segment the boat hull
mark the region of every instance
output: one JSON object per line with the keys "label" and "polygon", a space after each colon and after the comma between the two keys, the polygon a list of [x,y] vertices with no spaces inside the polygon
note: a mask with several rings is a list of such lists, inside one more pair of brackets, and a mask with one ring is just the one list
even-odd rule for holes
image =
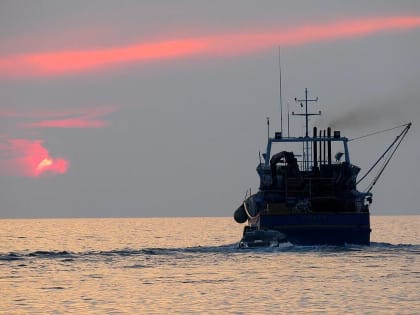
{"label": "boat hull", "polygon": [[268,215],[260,215],[259,229],[266,229],[275,230],[285,235],[288,242],[298,245],[342,245],[347,244],[370,245],[370,223],[369,213],[320,213]]}

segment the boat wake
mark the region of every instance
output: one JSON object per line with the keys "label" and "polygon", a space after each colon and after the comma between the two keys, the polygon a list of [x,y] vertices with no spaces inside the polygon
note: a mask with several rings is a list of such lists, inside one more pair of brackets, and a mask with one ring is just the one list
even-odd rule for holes
{"label": "boat wake", "polygon": [[341,246],[332,246],[328,245],[314,246],[299,246],[288,243],[282,243],[277,247],[262,247],[243,249],[239,249],[237,244],[230,244],[219,246],[204,246],[173,248],[167,248],[119,249],[104,251],[87,251],[83,252],[59,251],[49,251],[41,250],[29,252],[18,252],[0,253],[0,264],[18,261],[30,261],[54,259],[67,262],[86,260],[102,260],[145,257],[172,257],[179,258],[195,256],[199,257],[209,255],[223,255],[225,256],[242,254],[246,255],[250,252],[264,254],[288,252],[303,253],[339,253],[352,252],[400,254],[407,253],[416,254],[420,254],[420,244],[395,244],[376,242],[372,242],[370,246],[356,245],[348,244]]}

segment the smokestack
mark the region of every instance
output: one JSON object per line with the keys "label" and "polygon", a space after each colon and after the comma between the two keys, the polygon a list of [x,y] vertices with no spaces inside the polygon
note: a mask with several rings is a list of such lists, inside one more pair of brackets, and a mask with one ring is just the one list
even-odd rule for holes
{"label": "smokestack", "polygon": [[[321,166],[322,162],[322,141],[318,141],[319,143],[319,163]],[[319,138],[322,138],[322,130],[320,130],[319,133]]]}
{"label": "smokestack", "polygon": [[[323,164],[326,164],[326,140],[323,141]],[[323,133],[324,140],[326,138],[326,131],[324,128]]]}
{"label": "smokestack", "polygon": [[327,143],[328,147],[328,165],[331,165],[331,129],[329,126],[327,129],[327,133],[328,141]]}
{"label": "smokestack", "polygon": [[[317,141],[314,141],[313,144],[313,166],[316,167],[318,166],[317,155]],[[315,127],[313,127],[313,137],[316,138],[317,136],[317,128]]]}

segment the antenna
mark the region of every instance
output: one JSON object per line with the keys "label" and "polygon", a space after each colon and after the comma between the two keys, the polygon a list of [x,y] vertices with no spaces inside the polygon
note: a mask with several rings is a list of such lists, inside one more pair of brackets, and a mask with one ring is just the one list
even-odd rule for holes
{"label": "antenna", "polygon": [[268,117],[266,118],[267,122],[267,139],[269,139],[270,135],[270,118]]}
{"label": "antenna", "polygon": [[283,114],[282,107],[283,109],[282,98],[282,80],[281,61],[281,56],[280,45],[278,48],[278,57],[279,75],[279,89],[280,107],[280,124],[281,130],[280,130],[283,134]]}

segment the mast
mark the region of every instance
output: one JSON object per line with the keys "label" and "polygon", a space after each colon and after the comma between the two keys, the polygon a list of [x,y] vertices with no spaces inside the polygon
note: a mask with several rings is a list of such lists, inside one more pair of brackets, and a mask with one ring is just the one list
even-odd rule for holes
{"label": "mast", "polygon": [[308,134],[309,116],[321,115],[321,111],[320,111],[317,113],[308,113],[308,102],[318,102],[318,97],[317,97],[314,99],[308,99],[308,90],[309,89],[305,88],[305,99],[299,99],[295,98],[295,102],[299,102],[301,106],[302,107],[303,107],[303,103],[301,102],[305,102],[305,114],[296,114],[293,112],[292,111],[292,115],[301,116],[305,116],[306,126],[305,138],[306,137],[308,137]]}
{"label": "mast", "polygon": [[[296,114],[292,111],[292,115],[299,116],[305,116],[305,138],[309,138],[309,132],[308,134],[309,124],[309,116],[321,115],[321,110],[317,113],[308,113],[308,102],[318,102],[318,96],[314,99],[308,99],[308,90],[309,89],[305,88],[305,97],[306,98],[302,99],[295,98],[295,102],[300,103],[301,107],[303,107],[303,101],[305,104],[305,113],[300,114]],[[305,169],[307,169],[309,165],[309,141],[306,141],[305,144],[304,155],[305,159]]]}

